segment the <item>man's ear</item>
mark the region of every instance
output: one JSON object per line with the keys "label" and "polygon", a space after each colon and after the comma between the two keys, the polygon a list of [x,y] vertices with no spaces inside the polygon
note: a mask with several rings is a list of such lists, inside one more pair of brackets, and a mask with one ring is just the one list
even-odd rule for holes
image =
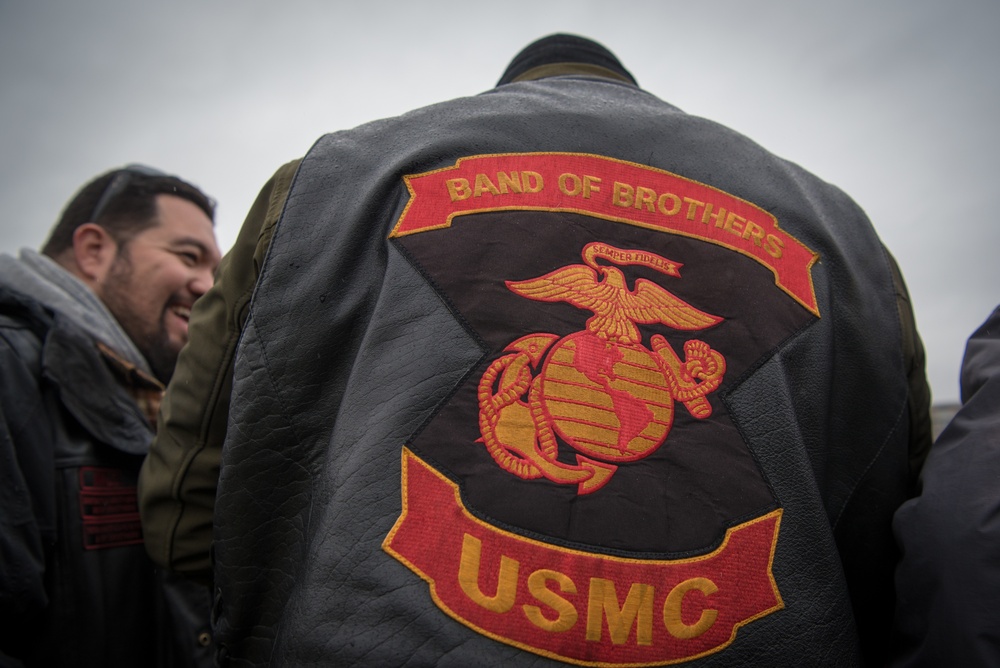
{"label": "man's ear", "polygon": [[79,226],[74,232],[72,253],[75,266],[71,268],[76,275],[90,286],[101,283],[116,259],[118,250],[118,245],[107,231],[96,223],[89,222]]}

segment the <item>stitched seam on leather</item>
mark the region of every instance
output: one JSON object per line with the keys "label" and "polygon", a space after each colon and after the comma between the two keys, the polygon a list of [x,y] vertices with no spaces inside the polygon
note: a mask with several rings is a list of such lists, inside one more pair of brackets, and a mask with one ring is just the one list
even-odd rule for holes
{"label": "stitched seam on leather", "polygon": [[782,503],[763,467],[755,450],[752,446],[744,431],[741,423],[735,419],[733,409],[728,399],[738,388],[795,339],[804,334],[807,329],[816,323],[819,319],[812,319],[787,336],[768,351],[763,354],[738,377],[731,386],[719,394],[720,399],[726,407],[731,422],[736,427],[760,474],[779,507],[782,507]]}
{"label": "stitched seam on leather", "polygon": [[[424,269],[420,263],[402,246],[396,238],[389,241],[400,254],[427,282],[458,323],[475,342],[482,352],[479,358],[443,398],[428,416],[406,440],[411,443],[450,401],[455,394],[465,383],[472,373],[482,366],[490,354],[489,347],[462,315],[442,290]],[[421,456],[426,457],[422,452]],[[441,462],[436,462],[439,466]]]}
{"label": "stitched seam on leather", "polygon": [[[879,459],[888,443],[897,431],[903,418],[909,409],[910,398],[909,385],[907,381],[907,391],[899,412],[885,438],[874,455],[856,480],[849,493],[845,497],[840,509],[832,525],[836,529],[843,515],[857,491],[871,469]],[[884,245],[880,244],[879,249],[889,275],[895,313],[896,317],[892,321],[895,325],[896,341],[902,343],[902,325],[894,273],[892,268],[893,264]],[[896,349],[896,356],[901,368],[906,376],[907,362],[902,345],[898,345]],[[900,281],[902,281],[901,271],[898,276]]]}
{"label": "stitched seam on leather", "polygon": [[865,479],[871,469],[881,456],[886,447],[889,442],[897,432],[903,417],[907,413],[908,407],[908,399],[909,393],[907,393],[907,401],[904,401],[901,409],[897,415],[892,427],[889,431],[878,449],[865,468],[857,478],[849,493],[846,497],[838,514],[832,525],[834,530],[838,527],[839,522],[861,484]]}

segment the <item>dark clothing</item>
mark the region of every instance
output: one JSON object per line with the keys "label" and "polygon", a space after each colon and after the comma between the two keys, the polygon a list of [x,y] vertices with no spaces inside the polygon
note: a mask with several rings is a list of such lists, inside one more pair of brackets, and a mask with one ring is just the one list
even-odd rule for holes
{"label": "dark clothing", "polygon": [[182,348],[169,390],[164,396],[158,420],[157,435],[140,475],[140,505],[147,550],[155,563],[208,585],[212,582],[210,554],[216,492],[222,445],[226,434],[235,352],[247,314],[249,303],[276,223],[283,209],[299,160],[283,165],[263,189],[252,208],[232,250],[222,260],[213,287],[198,300],[192,312],[189,332],[200,332],[195,342]]}
{"label": "dark clothing", "polygon": [[144,551],[136,497],[138,471],[153,434],[147,414],[156,408],[163,387],[68,320],[25,295],[0,287],[0,472],[0,552],[3,564],[0,574],[0,657],[4,666],[211,666],[208,622],[209,598],[199,586],[154,568]]}
{"label": "dark clothing", "polygon": [[[300,165],[285,165],[261,194],[214,288],[194,308],[190,338],[161,412],[161,430],[143,472],[142,505],[148,533],[157,535],[154,559],[198,573],[208,564],[207,529],[214,507],[218,635],[232,664],[547,665],[553,660],[643,664],[696,660],[697,665],[850,665],[883,656],[893,606],[891,514],[908,495],[930,429],[922,353],[901,279],[863,213],[844,194],[723,127],[685,114],[628,84],[583,75],[510,85],[322,138]],[[211,485],[221,457],[217,502]]]}
{"label": "dark clothing", "polygon": [[895,664],[899,666],[1000,666],[1000,542],[1000,491],[1000,308],[996,309],[968,341],[961,373],[961,408],[932,447],[921,477],[922,494],[904,504],[897,513],[893,525],[904,555],[895,578],[899,595],[897,608]]}

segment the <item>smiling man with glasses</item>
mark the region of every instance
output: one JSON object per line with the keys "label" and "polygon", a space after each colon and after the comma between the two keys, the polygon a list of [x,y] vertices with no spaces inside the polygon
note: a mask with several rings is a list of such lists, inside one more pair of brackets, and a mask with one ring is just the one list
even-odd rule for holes
{"label": "smiling man with glasses", "polygon": [[94,178],[69,202],[40,253],[24,248],[17,257],[0,255],[0,486],[4,499],[0,513],[0,621],[3,625],[0,664],[18,660],[25,665],[178,666],[211,665],[207,591],[156,571],[145,553],[136,500],[136,477],[152,436],[161,394],[186,339],[191,306],[211,285],[220,257],[213,228],[214,202],[194,186],[178,178],[141,165],[129,165]]}

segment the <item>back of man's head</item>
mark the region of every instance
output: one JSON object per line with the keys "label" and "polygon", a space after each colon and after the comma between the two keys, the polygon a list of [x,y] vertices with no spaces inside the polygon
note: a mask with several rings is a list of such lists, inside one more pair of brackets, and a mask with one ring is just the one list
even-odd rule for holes
{"label": "back of man's head", "polygon": [[157,224],[157,195],[170,195],[190,201],[201,209],[214,222],[214,201],[196,187],[180,179],[141,165],[130,165],[123,168],[112,170],[94,179],[81,188],[67,204],[40,252],[56,260],[73,246],[73,237],[76,229],[88,222],[98,224],[107,231],[119,246],[126,244],[134,236]]}
{"label": "back of man's head", "polygon": [[615,79],[636,85],[636,80],[612,52],[600,44],[590,39],[575,35],[559,33],[543,37],[528,45],[515,56],[500,79],[498,85],[563,74],[571,67],[575,70]]}

